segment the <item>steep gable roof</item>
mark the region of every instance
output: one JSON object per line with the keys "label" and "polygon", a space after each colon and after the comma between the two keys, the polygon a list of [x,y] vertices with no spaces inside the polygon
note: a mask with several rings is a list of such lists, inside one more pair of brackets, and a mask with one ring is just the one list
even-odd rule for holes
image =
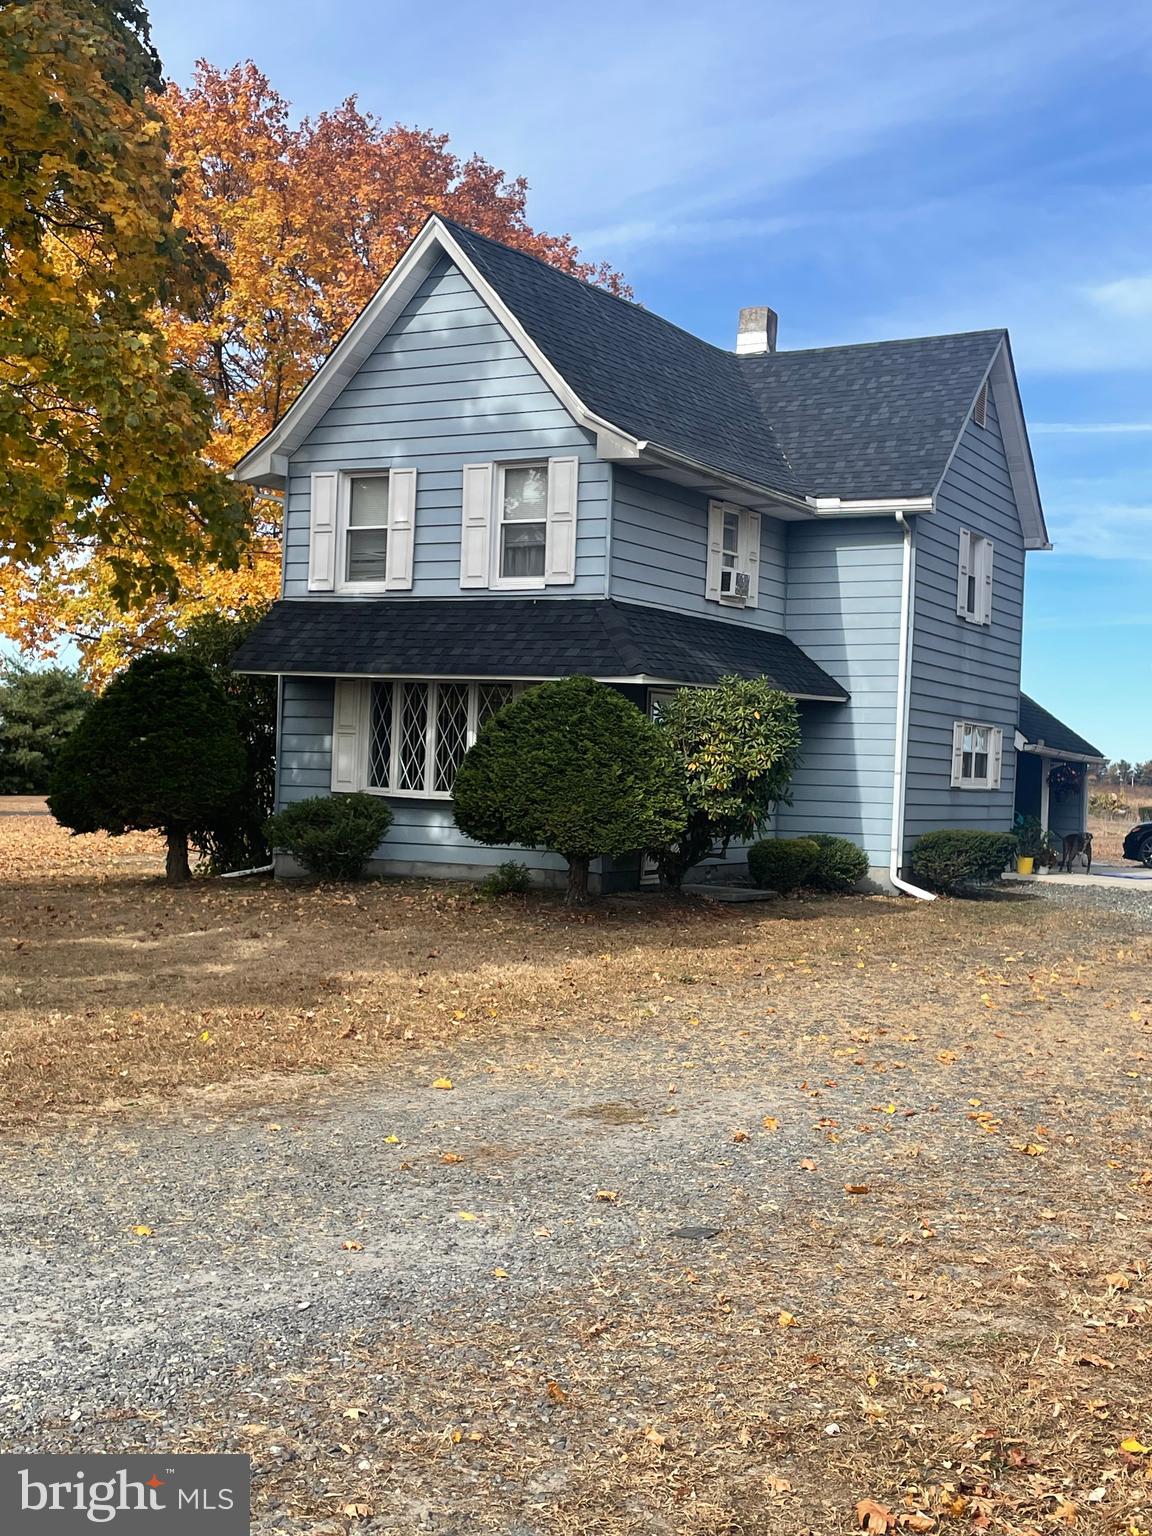
{"label": "steep gable roof", "polygon": [[1049,548],[1006,332],[999,330],[747,357],[723,351],[635,304],[436,215],[430,218],[395,268],[279,423],[239,462],[235,478],[256,484],[283,485],[290,456],[377,345],[442,254],[457,263],[581,426],[595,433],[602,458],[632,463],[756,505],[763,497],[780,516],[870,509],[869,503],[919,502],[926,511],[958,443],[980,386],[991,378],[1027,548]]}
{"label": "steep gable roof", "polygon": [[801,496],[807,488],[796,477],[735,356],[704,341],[642,307],[561,272],[546,263],[445,220],[461,246],[590,410],[630,435],[678,452],[706,467],[731,473],[762,486]]}
{"label": "steep gable roof", "polygon": [[736,358],[799,479],[812,495],[858,499],[931,495],[939,482],[980,387],[1006,334],[1002,329],[776,353]]}

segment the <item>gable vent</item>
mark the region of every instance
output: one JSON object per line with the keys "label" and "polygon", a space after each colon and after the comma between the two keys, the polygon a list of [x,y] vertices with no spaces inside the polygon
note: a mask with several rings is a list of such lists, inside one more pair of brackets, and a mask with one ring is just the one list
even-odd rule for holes
{"label": "gable vent", "polygon": [[988,384],[985,380],[979,392],[972,410],[972,419],[975,425],[985,429],[987,422]]}

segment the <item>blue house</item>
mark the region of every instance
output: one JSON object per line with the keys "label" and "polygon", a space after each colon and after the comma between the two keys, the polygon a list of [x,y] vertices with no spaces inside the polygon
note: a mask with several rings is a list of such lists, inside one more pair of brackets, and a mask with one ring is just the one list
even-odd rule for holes
{"label": "blue house", "polygon": [[[381,872],[469,878],[514,855],[544,881],[560,880],[563,863],[547,853],[481,848],[455,829],[450,795],[458,763],[487,717],[532,682],[581,672],[605,681],[651,712],[670,689],[711,684],[725,674],[766,677],[801,703],[804,750],[791,805],[777,811],[775,834],[840,833],[864,847],[877,882],[899,887],[916,836],[940,826],[1007,829],[1013,820],[1025,554],[1048,543],[1007,335],[1003,330],[797,351],[778,351],[772,310],[743,309],[734,351],[721,350],[644,309],[448,221],[434,216],[290,410],[236,468],[237,479],[284,494],[283,596],[236,658],[237,669],[279,678],[279,802],[360,789],[388,797],[395,820],[377,858]],[[596,871],[603,887],[634,884],[645,876],[639,855]]]}

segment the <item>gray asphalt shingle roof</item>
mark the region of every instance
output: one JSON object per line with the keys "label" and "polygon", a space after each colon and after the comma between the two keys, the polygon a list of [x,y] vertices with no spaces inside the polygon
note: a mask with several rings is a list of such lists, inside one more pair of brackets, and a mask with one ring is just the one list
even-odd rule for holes
{"label": "gray asphalt shingle roof", "polygon": [[1005,331],[986,331],[778,353],[738,359],[798,478],[812,495],[838,495],[846,499],[931,494],[939,481],[978,390]]}
{"label": "gray asphalt shingle roof", "polygon": [[617,679],[640,676],[683,684],[713,684],[723,676],[765,677],[777,688],[798,696],[845,702],[849,693],[788,638],[752,625],[726,622],[610,600],[564,600],[456,598],[381,601],[308,598],[276,602],[230,662],[234,671],[296,675],[405,676],[456,678],[557,678],[574,674]]}
{"label": "gray asphalt shingle roof", "polygon": [[998,330],[739,357],[703,341],[644,308],[556,270],[544,262],[445,220],[459,243],[589,410],[626,432],[711,468],[790,495],[838,495],[845,499],[923,495],[935,490],[979,386],[1006,332]]}
{"label": "gray asphalt shingle roof", "polygon": [[1106,755],[1028,696],[1020,694],[1019,730],[1029,744],[1034,745],[1041,743],[1053,749],[1106,760]]}

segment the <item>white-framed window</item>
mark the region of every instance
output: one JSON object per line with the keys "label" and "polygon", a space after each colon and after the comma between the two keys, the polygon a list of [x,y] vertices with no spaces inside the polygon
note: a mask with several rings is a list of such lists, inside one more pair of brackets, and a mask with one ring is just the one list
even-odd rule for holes
{"label": "white-framed window", "polygon": [[337,681],[336,686],[332,787],[336,790],[361,789],[381,794],[427,798],[450,798],[457,771],[483,723],[530,685],[505,682],[484,682],[388,679]]}
{"label": "white-framed window", "polygon": [[987,724],[958,720],[954,726],[951,783],[953,787],[978,789],[996,789],[1000,786],[1002,762],[1003,733],[1000,728]]}
{"label": "white-framed window", "polygon": [[384,590],[387,573],[389,506],[389,475],[383,472],[344,475],[342,483],[342,509],[338,587],[345,590],[364,589]]}
{"label": "white-framed window", "polygon": [[760,514],[722,502],[710,502],[708,514],[708,539],[706,593],[707,599],[730,605],[752,607],[757,606],[760,533]]}
{"label": "white-framed window", "polygon": [[962,528],[959,535],[957,598],[957,613],[963,619],[973,624],[990,625],[992,620],[994,547],[992,540]]}
{"label": "white-framed window", "polygon": [[497,465],[491,583],[494,588],[531,588],[545,584],[549,469],[546,462],[537,463]]}
{"label": "white-framed window", "polygon": [[550,585],[572,584],[575,578],[579,459],[573,455],[542,459],[465,465],[463,469],[460,580],[463,589],[512,590],[540,590]]}
{"label": "white-framed window", "polygon": [[417,471],[413,468],[357,469],[319,472],[311,476],[309,556],[309,590],[367,594],[408,589],[412,587],[415,525]]}

